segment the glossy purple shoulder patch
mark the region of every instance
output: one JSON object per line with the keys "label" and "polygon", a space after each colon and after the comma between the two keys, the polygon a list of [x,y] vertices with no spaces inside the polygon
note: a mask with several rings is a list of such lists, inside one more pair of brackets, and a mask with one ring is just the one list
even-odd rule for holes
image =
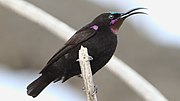
{"label": "glossy purple shoulder patch", "polygon": [[98,26],[96,25],[92,25],[94,26],[89,27],[97,31],[98,30]]}

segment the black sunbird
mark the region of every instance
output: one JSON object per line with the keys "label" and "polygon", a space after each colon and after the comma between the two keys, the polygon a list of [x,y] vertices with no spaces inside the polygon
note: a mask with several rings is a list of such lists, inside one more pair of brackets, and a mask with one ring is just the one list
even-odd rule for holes
{"label": "black sunbird", "polygon": [[94,58],[91,62],[90,60],[92,73],[94,74],[104,66],[110,59],[114,53],[117,45],[117,33],[124,20],[130,16],[137,14],[147,14],[143,12],[135,12],[140,9],[146,9],[144,8],[136,8],[124,13],[114,12],[108,13],[104,13],[98,16],[91,22],[76,32],[64,45],[48,62],[41,72],[40,71],[41,76],[31,83],[27,88],[27,94],[33,97],[34,97],[38,96],[41,91],[52,82],[55,82],[61,80],[64,82],[70,78],[74,76],[82,74],[81,73],[79,64],[80,63],[76,61],[78,58],[78,49],[79,51],[81,45],[88,48],[88,54]]}

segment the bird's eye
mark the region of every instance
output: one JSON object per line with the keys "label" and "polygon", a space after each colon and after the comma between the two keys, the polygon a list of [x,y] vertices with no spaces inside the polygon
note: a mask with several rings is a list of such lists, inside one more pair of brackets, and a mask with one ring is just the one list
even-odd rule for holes
{"label": "bird's eye", "polygon": [[110,16],[107,18],[112,19],[115,17],[113,15],[108,15]]}

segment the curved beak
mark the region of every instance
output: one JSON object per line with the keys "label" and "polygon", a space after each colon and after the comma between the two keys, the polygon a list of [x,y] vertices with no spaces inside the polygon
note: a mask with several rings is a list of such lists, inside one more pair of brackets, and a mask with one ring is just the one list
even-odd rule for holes
{"label": "curved beak", "polygon": [[141,9],[146,9],[148,8],[139,7],[141,8],[136,8],[129,11],[125,13],[121,13],[121,19],[125,20],[127,18],[132,15],[137,14],[146,14],[148,13],[140,12],[133,12]]}
{"label": "curved beak", "polygon": [[136,8],[129,11],[125,13],[115,13],[119,15],[120,16],[116,19],[111,21],[111,30],[115,33],[119,32],[118,31],[118,30],[122,24],[125,19],[132,15],[139,14],[146,14],[148,13],[140,12],[134,12],[140,9],[146,9],[148,8],[144,8],[140,7],[142,8]]}

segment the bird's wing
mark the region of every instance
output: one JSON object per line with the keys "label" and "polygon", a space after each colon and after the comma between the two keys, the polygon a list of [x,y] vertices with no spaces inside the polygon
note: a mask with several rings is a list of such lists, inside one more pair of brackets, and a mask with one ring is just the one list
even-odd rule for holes
{"label": "bird's wing", "polygon": [[65,55],[65,54],[69,52],[69,50],[70,50],[75,47],[79,44],[87,40],[93,36],[94,34],[95,36],[96,31],[94,29],[90,28],[86,29],[83,29],[75,33],[65,44],[54,56],[50,59],[46,65],[42,70],[40,73],[44,73],[42,72],[46,71],[47,67],[48,67],[55,62],[60,58]]}

